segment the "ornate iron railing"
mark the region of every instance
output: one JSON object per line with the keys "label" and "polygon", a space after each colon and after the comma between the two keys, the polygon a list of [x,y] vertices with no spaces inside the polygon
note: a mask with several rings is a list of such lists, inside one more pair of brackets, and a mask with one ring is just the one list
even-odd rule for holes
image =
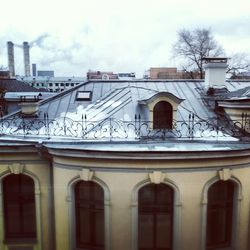
{"label": "ornate iron railing", "polygon": [[201,139],[227,139],[248,137],[250,130],[250,118],[245,114],[243,113],[241,121],[233,121],[221,118],[217,118],[208,120],[203,120],[196,117],[191,113],[187,121],[173,121],[172,129],[153,129],[153,125],[152,122],[142,120],[139,115],[136,114],[133,121],[123,121],[112,118],[108,118],[101,121],[89,121],[86,116],[82,116],[79,121],[75,121],[69,118],[64,117],[53,119],[49,119],[48,114],[44,114],[43,119],[39,118],[27,118],[20,116],[16,116],[9,118],[0,117],[0,136],[6,135],[32,137],[44,137],[48,138],[59,137],[81,139],[89,140],[106,139],[112,140],[119,139],[164,139]]}

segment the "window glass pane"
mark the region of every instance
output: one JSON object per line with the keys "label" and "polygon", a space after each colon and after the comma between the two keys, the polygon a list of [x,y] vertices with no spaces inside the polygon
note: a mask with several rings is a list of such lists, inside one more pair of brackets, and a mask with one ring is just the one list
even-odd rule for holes
{"label": "window glass pane", "polygon": [[228,181],[218,181],[209,188],[208,195],[207,221],[207,245],[209,249],[213,249],[217,247],[226,247],[230,246],[231,242],[232,227],[233,205],[234,187],[232,182]]}
{"label": "window glass pane", "polygon": [[79,231],[78,235],[79,235],[80,244],[87,243],[89,243],[91,240],[90,233],[91,235],[90,229],[89,231],[90,225],[90,211],[87,210],[82,208],[79,208],[80,211],[79,216]]}
{"label": "window glass pane", "polygon": [[154,121],[153,128],[156,129],[172,129],[173,112],[172,105],[169,103],[165,101],[160,101],[154,106],[153,115],[153,123]]}
{"label": "window glass pane", "polygon": [[23,227],[23,231],[27,233],[32,235],[33,231],[34,233],[36,229],[35,218],[35,205],[33,201],[28,202],[28,201],[24,202],[23,203],[22,209],[23,213],[23,223],[22,221]]}
{"label": "window glass pane", "polygon": [[34,189],[34,184],[33,180],[29,177],[25,175],[21,174],[14,174],[8,176],[4,178],[3,182],[4,210],[5,234],[6,238],[10,239],[15,238],[36,238],[36,215]]}
{"label": "window glass pane", "polygon": [[20,231],[21,233],[21,222],[20,207],[17,200],[17,202],[9,202],[6,207],[7,215],[6,217],[5,215],[5,222],[7,227],[7,231],[8,235],[15,235],[19,234]]}
{"label": "window glass pane", "polygon": [[138,194],[139,196],[139,209],[138,234],[139,248],[140,250],[147,249],[154,250],[152,249],[168,250],[172,249],[173,220],[173,189],[167,185],[161,184],[149,184],[140,189]]}
{"label": "window glass pane", "polygon": [[154,218],[153,214],[140,214],[139,219],[139,247],[141,248],[148,249],[152,249],[154,246]]}
{"label": "window glass pane", "polygon": [[100,186],[95,183],[91,181],[81,181],[75,185],[75,208],[76,238],[76,244],[78,248],[84,249],[88,249],[99,250],[104,249],[104,194],[103,190]]}
{"label": "window glass pane", "polygon": [[96,243],[99,245],[103,245],[104,243],[104,213],[103,211],[97,211],[95,215],[95,229]]}
{"label": "window glass pane", "polygon": [[156,239],[156,244],[157,248],[171,248],[172,235],[172,231],[171,218],[170,219],[171,214],[158,214],[156,217]]}

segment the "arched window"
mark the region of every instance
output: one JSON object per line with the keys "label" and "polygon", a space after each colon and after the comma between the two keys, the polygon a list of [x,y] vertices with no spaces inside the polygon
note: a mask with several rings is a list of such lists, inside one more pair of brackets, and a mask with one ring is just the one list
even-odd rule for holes
{"label": "arched window", "polygon": [[153,129],[172,129],[173,115],[173,110],[172,105],[168,102],[164,101],[160,101],[154,106],[153,113]]}
{"label": "arched window", "polygon": [[232,242],[233,213],[234,190],[234,186],[233,182],[229,181],[218,181],[209,188],[208,193],[207,217],[206,242],[206,249],[219,249],[223,248],[230,247]]}
{"label": "arched window", "polygon": [[138,198],[139,202],[138,209],[139,214],[138,219],[138,242],[139,250],[169,250],[173,248],[173,211],[174,193],[173,189],[169,186],[164,184],[148,184],[140,189],[138,194]]}
{"label": "arched window", "polygon": [[76,236],[76,245],[77,249],[100,250],[104,250],[104,191],[99,185],[94,182],[90,181],[81,181],[76,184],[75,189],[75,214]]}
{"label": "arched window", "polygon": [[3,179],[3,190],[4,212],[4,218],[5,238],[6,240],[25,239],[36,239],[36,213],[35,204],[34,183],[33,179],[23,174],[11,174]]}

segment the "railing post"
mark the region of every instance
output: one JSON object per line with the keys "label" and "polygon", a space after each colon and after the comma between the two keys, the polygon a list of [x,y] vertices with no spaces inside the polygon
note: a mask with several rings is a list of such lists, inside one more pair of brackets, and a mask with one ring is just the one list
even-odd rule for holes
{"label": "railing post", "polygon": [[135,139],[140,139],[141,135],[141,117],[139,113],[139,115],[135,114],[134,128],[135,130]]}
{"label": "railing post", "polygon": [[2,136],[3,132],[3,115],[1,111],[0,113],[0,120],[1,126],[0,133]]}
{"label": "railing post", "polygon": [[[84,129],[85,131],[84,126],[84,117],[82,113],[81,119],[82,133],[82,138],[84,138]],[[85,114],[85,116],[86,116],[86,115]]]}
{"label": "railing post", "polygon": [[139,140],[141,137],[141,117],[139,113],[138,117],[139,123],[138,134]]}
{"label": "railing post", "polygon": [[65,119],[66,121],[66,116],[64,116],[63,124],[63,128],[64,134],[66,137],[67,127],[66,129],[66,124]]}
{"label": "railing post", "polygon": [[112,119],[110,116],[109,121],[109,128],[110,140],[112,140],[113,133],[112,128]]}
{"label": "railing post", "polygon": [[219,118],[217,115],[216,120],[216,130],[217,138],[218,140],[219,132]]}
{"label": "railing post", "polygon": [[189,132],[189,136],[192,140],[194,137],[194,115],[195,114],[191,113],[189,115],[189,121],[188,128]]}
{"label": "railing post", "polygon": [[23,133],[24,137],[26,133],[25,124],[25,120],[23,116],[22,118],[22,125]]}
{"label": "railing post", "polygon": [[44,113],[44,119],[45,127],[45,131],[47,138],[50,138],[49,124],[48,117],[48,113],[46,113],[48,112]]}
{"label": "railing post", "polygon": [[134,118],[135,116],[134,125],[135,139],[137,138],[137,116],[135,113],[135,115]]}

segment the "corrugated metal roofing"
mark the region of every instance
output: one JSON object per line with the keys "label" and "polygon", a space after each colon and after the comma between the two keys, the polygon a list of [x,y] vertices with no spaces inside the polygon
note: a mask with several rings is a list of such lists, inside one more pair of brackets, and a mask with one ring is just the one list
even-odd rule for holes
{"label": "corrugated metal roofing", "polygon": [[[108,117],[112,117],[126,120],[130,119],[134,119],[135,114],[140,114],[143,119],[148,119],[147,109],[138,104],[139,100],[145,99],[149,96],[161,92],[168,92],[184,100],[179,106],[178,111],[177,119],[186,120],[189,114],[193,113],[198,117],[206,120],[214,117],[215,115],[213,110],[206,105],[203,101],[201,94],[204,85],[204,81],[172,81],[126,81],[91,81],[81,84],[76,87],[62,93],[51,98],[47,101],[41,102],[40,111],[41,118],[44,113],[48,113],[49,119],[55,119],[64,116],[80,120],[82,115],[86,115],[88,120],[101,120]],[[225,86],[231,91],[235,91],[250,86],[250,82],[228,81]],[[92,91],[92,101],[77,101],[76,98],[77,91]]]}
{"label": "corrugated metal roofing", "polygon": [[[117,134],[117,138],[128,139],[142,138],[138,131],[138,127],[144,136],[148,138],[155,137],[161,138],[162,134],[150,127],[149,118],[149,112],[147,106],[140,103],[140,101],[161,92],[167,92],[183,100],[178,107],[176,121],[173,122],[173,129],[162,136],[188,138],[206,138],[206,140],[218,140],[219,136],[223,140],[233,140],[239,131],[235,130],[227,132],[229,124],[219,119],[214,111],[214,106],[210,107],[209,103],[204,97],[209,98],[204,87],[204,81],[198,80],[191,81],[185,80],[171,80],[169,81],[91,81],[80,84],[71,89],[67,90],[40,102],[39,107],[38,119],[34,120],[34,117],[27,117],[23,120],[22,116],[18,116],[11,118],[11,115],[7,117],[8,122],[2,124],[8,127],[3,127],[4,133],[16,135],[18,134],[22,135],[24,134],[38,136],[55,136],[71,138],[87,138],[93,140],[105,138],[115,138],[113,134]],[[225,86],[232,91],[236,91],[250,86],[250,82],[228,81]],[[89,91],[93,92],[91,101],[80,101],[75,98],[78,91]],[[137,123],[139,115],[142,122],[142,127]],[[220,120],[220,129],[217,122]],[[192,127],[192,121],[196,127]]]}

